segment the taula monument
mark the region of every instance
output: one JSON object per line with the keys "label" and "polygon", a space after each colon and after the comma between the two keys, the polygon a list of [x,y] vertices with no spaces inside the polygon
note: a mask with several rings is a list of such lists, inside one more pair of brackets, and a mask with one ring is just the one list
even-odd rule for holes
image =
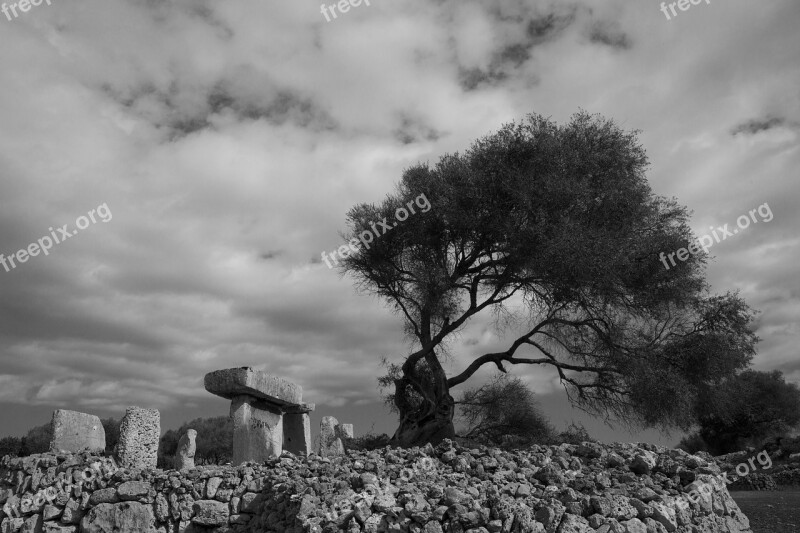
{"label": "taula monument", "polygon": [[233,424],[233,465],[251,461],[261,463],[268,459],[279,456],[284,449],[295,454],[309,454],[311,450],[310,420],[309,413],[314,410],[314,404],[302,404],[302,388],[288,381],[248,367],[242,367],[214,371],[205,375],[204,384],[207,391],[231,401],[230,413]]}

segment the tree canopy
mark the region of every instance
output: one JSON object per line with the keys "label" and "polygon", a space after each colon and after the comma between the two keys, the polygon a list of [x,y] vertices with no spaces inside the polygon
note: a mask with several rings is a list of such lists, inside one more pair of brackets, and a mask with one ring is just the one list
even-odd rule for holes
{"label": "tree canopy", "polygon": [[[635,132],[622,131],[613,121],[580,111],[562,126],[535,113],[475,142],[466,152],[443,155],[435,165],[419,164],[405,170],[396,190],[379,205],[359,204],[348,212],[348,242],[383,222],[401,220],[400,210],[423,194],[432,208],[411,215],[342,261],[341,270],[353,277],[358,288],[382,298],[403,320],[413,348],[390,372],[400,424],[394,438],[399,445],[434,441],[453,435],[454,402],[449,390],[464,383],[484,365],[495,365],[502,373],[515,364],[544,365],[556,371],[572,403],[607,419],[644,426],[689,426],[700,390],[749,365],[757,338],[748,327],[753,313],[737,294],[711,295],[703,277],[706,254],[701,250],[668,270],[658,256],[688,246],[693,239],[685,206],[653,194],[644,175],[649,162]],[[478,355],[456,374],[447,376],[441,361],[449,342],[474,316],[495,312],[497,327],[515,335],[505,350]]]}
{"label": "tree canopy", "polygon": [[800,390],[796,384],[787,383],[781,371],[764,372],[747,370],[735,376],[725,379],[719,386],[707,391],[703,400],[697,404],[698,431],[682,440],[681,444],[692,451],[704,449],[715,455],[719,455],[741,450],[750,445],[758,445],[774,437],[785,435],[800,424]]}

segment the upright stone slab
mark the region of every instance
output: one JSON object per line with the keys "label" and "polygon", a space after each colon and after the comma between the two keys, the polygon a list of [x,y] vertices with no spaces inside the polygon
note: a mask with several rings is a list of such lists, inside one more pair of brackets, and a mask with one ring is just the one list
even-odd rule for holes
{"label": "upright stone slab", "polygon": [[312,449],[311,432],[311,426],[309,413],[314,410],[314,404],[302,404],[296,407],[287,409],[284,415],[284,449],[294,454],[301,455],[306,455],[310,454]]}
{"label": "upright stone slab", "polygon": [[331,457],[344,455],[345,451],[341,438],[337,434],[338,421],[335,417],[327,416],[322,418],[320,425],[319,448],[318,454],[323,457]]}
{"label": "upright stone slab", "polygon": [[[204,380],[206,391],[231,400],[231,417],[234,425],[233,444],[233,464],[237,465],[248,461],[261,462],[281,454],[284,440],[284,422],[283,417],[285,412],[299,407],[302,400],[302,388],[285,380],[248,367],[242,367],[215,371],[207,374]],[[292,423],[293,436],[296,430],[296,424]]]}
{"label": "upright stone slab", "polygon": [[60,409],[54,411],[51,424],[52,430],[52,437],[50,445],[50,451],[57,452],[77,452],[87,449],[94,451],[104,451],[106,444],[105,432],[99,417],[81,412]]}
{"label": "upright stone slab", "polygon": [[350,439],[354,438],[354,428],[353,424],[340,424],[337,426],[338,436],[342,439]]}
{"label": "upright stone slab", "polygon": [[242,395],[233,398],[230,411],[233,422],[233,464],[237,465],[250,461],[260,463],[270,458],[281,456],[283,443],[283,417],[281,411],[268,403],[260,401],[248,395]]}
{"label": "upright stone slab", "polygon": [[181,471],[191,469],[195,467],[194,459],[196,451],[196,443],[195,441],[197,433],[195,429],[188,429],[186,433],[180,438],[174,461],[174,469]]}
{"label": "upright stone slab", "polygon": [[160,412],[156,409],[148,409],[136,407],[128,407],[120,425],[120,435],[116,450],[116,454],[122,467],[132,469],[156,468],[159,438],[160,438]]}

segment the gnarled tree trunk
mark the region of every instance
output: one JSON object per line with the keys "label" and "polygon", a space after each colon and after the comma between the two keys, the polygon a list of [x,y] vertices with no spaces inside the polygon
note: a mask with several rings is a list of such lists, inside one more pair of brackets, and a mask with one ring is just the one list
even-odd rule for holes
{"label": "gnarled tree trunk", "polygon": [[453,438],[455,434],[453,422],[455,403],[449,392],[446,375],[435,355],[432,353],[425,357],[424,371],[418,366],[409,373],[395,380],[395,404],[400,414],[400,424],[392,439],[393,444],[405,447],[423,445],[427,443],[436,444],[446,438]]}

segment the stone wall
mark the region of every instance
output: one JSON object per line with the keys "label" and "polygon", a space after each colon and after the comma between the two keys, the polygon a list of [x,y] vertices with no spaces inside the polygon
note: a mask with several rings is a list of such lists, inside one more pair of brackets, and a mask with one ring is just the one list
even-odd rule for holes
{"label": "stone wall", "polygon": [[0,505],[5,504],[0,530],[4,532],[145,532],[176,533],[262,531],[280,533],[322,532],[473,533],[707,533],[750,532],[748,522],[726,490],[717,466],[700,457],[651,445],[562,445],[511,452],[488,448],[466,449],[445,440],[439,447],[353,451],[342,457],[296,456],[286,453],[261,465],[248,464],[236,467],[202,467],[182,472],[175,471],[118,469],[113,459],[85,454],[69,455],[42,454],[25,458],[4,458],[0,464]]}

